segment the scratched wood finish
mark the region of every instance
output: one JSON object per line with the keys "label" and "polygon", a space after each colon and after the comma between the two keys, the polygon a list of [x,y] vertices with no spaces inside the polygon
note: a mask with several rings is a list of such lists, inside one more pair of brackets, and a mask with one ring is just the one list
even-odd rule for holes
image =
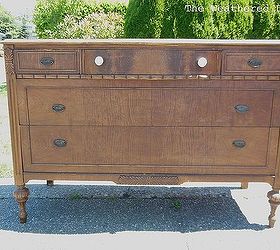
{"label": "scratched wood finish", "polygon": [[[269,135],[269,129],[265,128],[204,128],[190,127],[192,128],[136,127],[109,127],[73,126],[69,127],[65,126],[54,127],[50,126],[32,126],[30,129],[31,153],[32,163],[46,163],[85,164],[124,164],[189,165],[225,165],[264,166],[266,163]],[[234,147],[232,142],[239,139],[245,140],[247,145],[242,149]],[[67,145],[61,148],[54,146],[53,141],[56,139],[63,139],[67,141]]]}
{"label": "scratched wood finish", "polygon": [[[33,73],[37,72],[52,73],[80,73],[79,65],[80,61],[78,51],[35,51],[15,51],[15,59],[16,71],[19,73]],[[48,58],[52,58],[54,61],[52,65],[45,65],[40,62],[42,59],[47,57]]]}
{"label": "scratched wood finish", "polygon": [[[186,182],[226,182],[230,183],[235,182],[245,182],[249,180],[253,182],[263,182],[268,184],[273,185],[274,179],[272,176],[264,176],[260,175],[256,176],[252,175],[228,175],[224,174],[224,175],[205,174],[203,175],[178,175],[179,180],[179,184],[182,184]],[[104,181],[104,180],[113,182],[118,183],[119,178],[121,174],[98,174],[84,173],[86,174],[78,173],[62,173],[60,174],[48,172],[49,173],[34,173],[28,172],[24,175],[25,179],[25,182],[36,179],[39,180],[52,179],[63,180],[67,180],[74,181],[72,180],[87,181]]]}
{"label": "scratched wood finish", "polygon": [[[226,52],[224,57],[223,66],[223,73],[228,74],[265,74],[263,75],[269,74],[274,75],[272,74],[279,75],[280,73],[280,51],[271,52],[265,51],[262,52],[258,50],[259,51],[241,52]],[[248,61],[253,58],[257,59],[261,61],[261,65],[255,68],[250,66],[248,63]]]}
{"label": "scratched wood finish", "polygon": [[[173,49],[157,49],[155,48],[151,49],[147,48],[142,50],[132,49],[127,49],[113,49],[109,50],[105,49],[91,50],[85,50],[84,55],[84,73],[91,74],[173,74],[185,74],[189,73],[206,74],[220,74],[220,52],[218,51],[183,50]],[[197,60],[201,57],[207,57],[209,62],[205,68],[200,68],[197,64]],[[95,65],[94,61],[97,56],[103,57],[104,61],[103,65],[99,66]]]}
{"label": "scratched wood finish", "polygon": [[53,163],[33,163],[31,157],[30,131],[28,126],[21,126],[21,132],[23,147],[23,164],[25,173],[30,172],[39,172],[46,173],[50,172],[60,174],[68,172],[69,173],[79,173],[83,174],[92,173],[96,173],[113,174],[118,173],[122,174],[131,173],[144,174],[142,173],[151,174],[171,174],[176,175],[180,173],[180,175],[193,174],[203,175],[208,174],[227,174],[260,175],[270,175],[275,172],[275,168],[278,144],[279,132],[279,128],[271,128],[269,134],[269,140],[267,148],[267,161],[265,166],[253,166],[237,165],[228,166],[214,165],[182,165],[178,167],[178,165],[156,165],[148,164],[150,165],[112,164],[87,164],[87,165],[79,163],[77,164]]}
{"label": "scratched wood finish", "polygon": [[[55,88],[27,88],[27,94],[30,125],[91,125],[108,126],[112,125],[125,126],[270,126],[273,91],[238,91],[215,89],[188,89],[188,90],[164,88],[158,89],[125,89],[69,88],[65,89]],[[249,111],[242,113],[238,112],[235,107],[240,104],[248,106]],[[64,104],[65,110],[61,112],[56,112],[51,108],[56,104]],[[25,117],[20,123],[27,125]]]}
{"label": "scratched wood finish", "polygon": [[[29,193],[24,186],[26,182],[33,179],[54,180],[86,180],[111,181],[121,184],[179,184],[190,181],[239,181],[243,183],[254,181],[269,183],[274,188],[268,195],[271,208],[269,219],[270,228],[275,224],[275,211],[280,202],[280,156],[279,142],[280,112],[280,41],[160,40],[93,40],[82,40],[6,41],[4,46],[9,100],[15,182],[17,186],[15,197],[19,203],[21,222],[25,222],[27,215],[25,205]],[[65,104],[66,110],[57,114],[52,111],[52,105],[58,103]],[[66,147],[53,146],[53,140],[61,137],[67,140]],[[237,148],[231,143],[239,138],[247,142],[245,148]],[[244,113],[237,113],[234,108],[238,104],[246,105],[250,108]],[[197,62],[200,57],[206,57],[208,61],[206,67],[200,68]],[[93,62],[97,56],[103,56],[104,62],[100,67]],[[40,61],[45,57],[53,58],[53,62],[46,66]],[[248,64],[251,59],[260,65]]]}

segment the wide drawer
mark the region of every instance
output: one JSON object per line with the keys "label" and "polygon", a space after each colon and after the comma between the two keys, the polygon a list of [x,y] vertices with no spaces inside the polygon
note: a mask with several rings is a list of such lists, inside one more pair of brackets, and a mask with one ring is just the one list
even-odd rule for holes
{"label": "wide drawer", "polygon": [[250,51],[252,52],[225,52],[223,59],[223,74],[270,74],[275,75],[280,73],[280,51],[272,52]]}
{"label": "wide drawer", "polygon": [[78,51],[15,51],[15,61],[16,69],[17,73],[59,73],[80,73],[80,60]]}
{"label": "wide drawer", "polygon": [[[220,74],[220,51],[206,51],[170,49],[159,49],[155,48],[151,49],[145,48],[146,49],[106,49],[84,50],[84,73],[89,74],[120,74],[124,75],[131,74],[172,74],[170,75],[179,74]],[[207,64],[203,67],[198,66],[198,61],[201,57],[207,60]]]}
{"label": "wide drawer", "polygon": [[269,126],[271,117],[273,91],[255,90],[232,90],[210,89],[172,89],[168,88],[156,89],[146,88],[134,89],[118,88],[120,89],[108,88],[101,89],[97,88],[70,88],[66,89],[54,88],[27,88],[27,94],[30,125],[71,125],[126,126]]}
{"label": "wide drawer", "polygon": [[213,165],[218,166],[266,166],[269,141],[269,128],[221,128],[215,127],[211,128],[201,127],[124,127],[62,126],[30,126],[30,138],[25,140],[30,142],[30,148],[31,152],[24,155],[31,155],[32,164],[81,164],[85,165],[100,164],[118,164],[147,165],[152,166],[161,165],[166,166],[170,165],[187,166],[196,165],[209,166]]}

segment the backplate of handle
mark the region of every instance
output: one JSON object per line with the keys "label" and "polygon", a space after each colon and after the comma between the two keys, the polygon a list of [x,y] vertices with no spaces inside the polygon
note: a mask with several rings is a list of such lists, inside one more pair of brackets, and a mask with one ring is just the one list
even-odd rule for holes
{"label": "backplate of handle", "polygon": [[248,65],[253,68],[259,68],[262,64],[262,60],[257,58],[250,58],[248,61]]}
{"label": "backplate of handle", "polygon": [[232,144],[234,145],[232,146],[235,146],[237,148],[244,148],[246,145],[246,141],[241,139],[237,139],[239,140],[234,140]]}
{"label": "backplate of handle", "polygon": [[49,66],[53,64],[54,64],[55,61],[54,58],[50,57],[44,57],[40,59],[40,63],[45,66]]}
{"label": "backplate of handle", "polygon": [[56,147],[65,147],[67,145],[67,141],[66,140],[61,138],[58,138],[54,140],[53,143]]}
{"label": "backplate of handle", "polygon": [[55,112],[63,112],[65,109],[65,105],[61,104],[55,104],[52,106],[52,110]]}
{"label": "backplate of handle", "polygon": [[249,111],[249,106],[244,104],[239,104],[234,107],[236,111],[236,112],[241,113],[245,113]]}

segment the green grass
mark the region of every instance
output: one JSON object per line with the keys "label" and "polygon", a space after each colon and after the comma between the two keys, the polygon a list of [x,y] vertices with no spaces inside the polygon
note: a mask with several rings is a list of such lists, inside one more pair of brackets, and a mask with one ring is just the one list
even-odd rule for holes
{"label": "green grass", "polygon": [[180,210],[182,207],[182,202],[180,200],[176,199],[172,199],[172,204],[171,204],[174,209],[176,210]]}
{"label": "green grass", "polygon": [[12,177],[13,173],[12,172],[12,166],[5,164],[1,164],[0,167],[0,178],[8,178]]}
{"label": "green grass", "polygon": [[0,83],[0,95],[7,95],[7,88],[6,83],[2,83],[1,85]]}
{"label": "green grass", "polygon": [[72,200],[78,200],[82,199],[82,195],[78,193],[72,193],[71,195],[70,193],[69,199]]}

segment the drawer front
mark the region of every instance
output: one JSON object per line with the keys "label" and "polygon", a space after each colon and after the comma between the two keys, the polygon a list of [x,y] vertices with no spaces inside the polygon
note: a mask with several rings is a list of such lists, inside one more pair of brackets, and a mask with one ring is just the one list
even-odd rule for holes
{"label": "drawer front", "polygon": [[79,55],[78,51],[20,51],[16,51],[16,69],[17,73],[79,73],[80,71],[79,67],[80,61]]}
{"label": "drawer front", "polygon": [[269,74],[276,75],[280,73],[280,51],[276,52],[261,52],[253,51],[251,52],[225,52],[223,59],[223,73],[226,74]]}
{"label": "drawer front", "polygon": [[124,89],[72,88],[66,89],[52,88],[27,88],[27,94],[30,125],[76,125],[121,126],[269,126],[271,117],[273,91],[243,90],[187,89]]}
{"label": "drawer front", "polygon": [[172,128],[162,127],[112,127],[72,126],[30,126],[31,159],[33,164],[81,164],[85,165],[98,164],[127,164],[142,165],[185,166],[200,165],[209,166],[213,165],[218,166],[266,166],[267,155],[269,139],[269,128],[220,128],[216,127],[210,128],[202,127]]}
{"label": "drawer front", "polygon": [[[172,74],[170,75],[179,74],[220,74],[220,52],[216,51],[177,50],[173,49],[140,49],[113,49],[109,50],[103,49],[89,50],[85,50],[84,55],[84,73],[89,74],[124,74],[122,75],[131,74]],[[207,65],[204,67],[198,67],[198,60],[203,57],[207,58]]]}

